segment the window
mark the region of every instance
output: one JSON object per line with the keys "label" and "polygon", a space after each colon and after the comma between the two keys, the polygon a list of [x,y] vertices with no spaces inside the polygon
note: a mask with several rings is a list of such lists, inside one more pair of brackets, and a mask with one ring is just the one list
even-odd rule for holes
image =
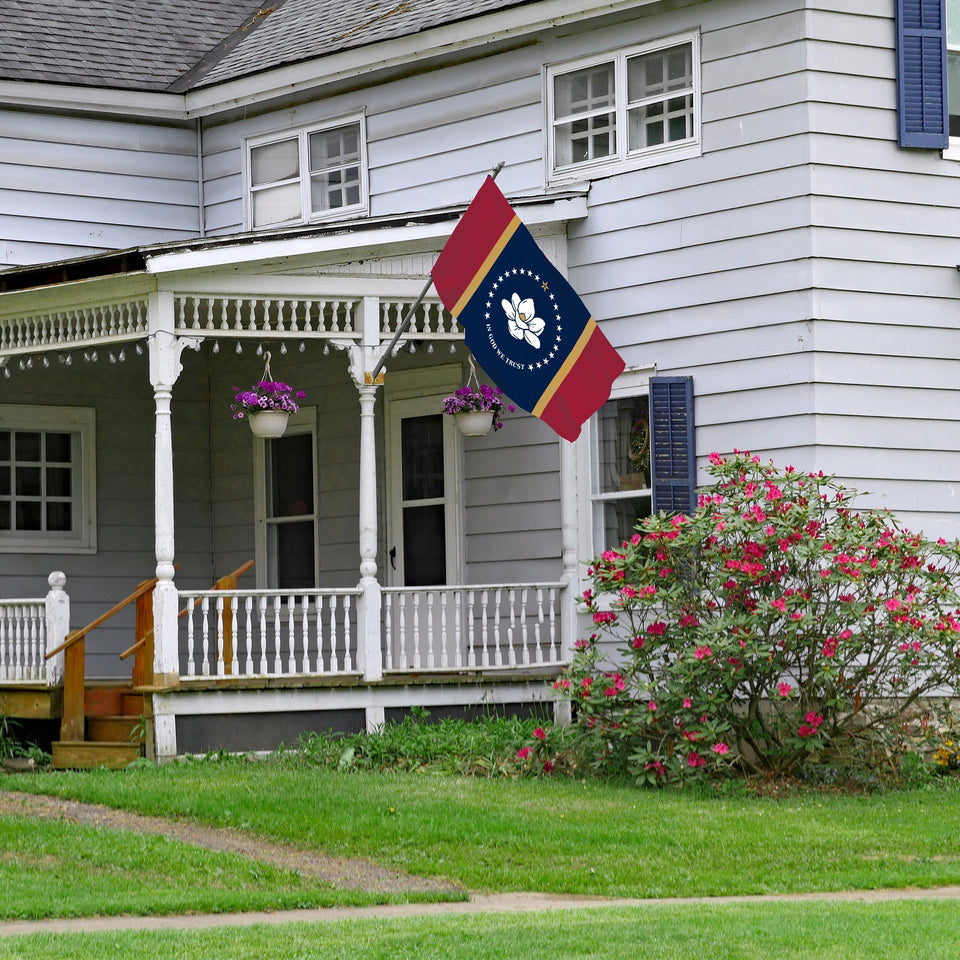
{"label": "window", "polygon": [[2,405],[0,409],[0,547],[21,552],[96,552],[95,471],[95,415],[93,409]]}
{"label": "window", "polygon": [[249,212],[248,221],[254,229],[280,224],[303,223],[366,211],[367,198],[364,130],[362,117],[330,126],[307,128],[297,132],[250,141],[248,149]]}
{"label": "window", "polygon": [[948,90],[949,134],[950,138],[960,138],[960,0],[947,0],[946,7],[947,56],[948,74]]}
{"label": "window", "polygon": [[696,34],[681,38],[673,38],[609,56],[548,68],[547,89],[550,135],[549,149],[551,180],[578,178],[590,173],[605,174],[699,154],[699,46]]}
{"label": "window", "polygon": [[258,586],[274,589],[313,588],[317,586],[317,543],[318,531],[316,455],[316,408],[304,408],[290,417],[286,432],[278,439],[256,440],[255,502],[258,520],[257,547]]}
{"label": "window", "polygon": [[639,519],[660,511],[690,513],[696,508],[696,466],[694,445],[693,398],[692,379],[688,377],[656,377],[634,369],[623,374],[614,385],[610,398],[591,420],[589,451],[590,502],[589,531],[581,529],[581,536],[588,535],[588,554],[593,557],[608,548],[617,546],[632,535]]}

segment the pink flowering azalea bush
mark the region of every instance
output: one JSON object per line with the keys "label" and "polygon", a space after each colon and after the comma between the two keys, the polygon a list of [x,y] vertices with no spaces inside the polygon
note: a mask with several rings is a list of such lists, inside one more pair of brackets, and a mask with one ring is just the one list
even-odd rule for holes
{"label": "pink flowering azalea bush", "polygon": [[587,570],[592,585],[582,598],[596,628],[589,638],[578,641],[572,664],[555,686],[573,701],[578,721],[593,740],[596,763],[651,783],[694,781],[733,770],[792,776],[806,763],[852,756],[873,765],[895,761],[899,732],[922,696],[956,691],[960,662],[960,598],[957,593],[960,543],[931,542],[900,527],[888,511],[854,511],[854,494],[828,476],[778,468],[738,451],[728,459],[712,453],[709,468],[715,483],[702,494],[694,516],[653,516],[641,521],[631,539],[597,557]]}

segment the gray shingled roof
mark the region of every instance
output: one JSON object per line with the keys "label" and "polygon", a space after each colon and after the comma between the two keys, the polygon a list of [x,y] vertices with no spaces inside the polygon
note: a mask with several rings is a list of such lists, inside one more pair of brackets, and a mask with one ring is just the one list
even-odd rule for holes
{"label": "gray shingled roof", "polygon": [[208,85],[340,51],[419,32],[431,27],[526,3],[532,0],[272,0],[133,0],[0,0],[0,79],[101,87],[135,91],[179,91]]}
{"label": "gray shingled roof", "polygon": [[70,84],[142,91],[162,91],[192,67],[214,47],[241,27],[258,7],[258,0],[0,0],[0,75],[1,79]]}
{"label": "gray shingled roof", "polygon": [[485,13],[523,4],[529,0],[373,0],[364,3],[339,0],[286,0],[276,12],[260,22],[256,30],[244,38],[201,78],[194,79],[194,86],[204,86],[261,71],[267,68],[323,56],[347,49],[414,34],[435,26],[471,18]]}

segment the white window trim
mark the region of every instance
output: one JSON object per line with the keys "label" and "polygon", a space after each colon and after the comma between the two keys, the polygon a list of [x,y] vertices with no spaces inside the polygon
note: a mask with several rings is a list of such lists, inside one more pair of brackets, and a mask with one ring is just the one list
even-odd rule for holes
{"label": "white window trim", "polygon": [[79,492],[74,490],[74,497],[79,495],[78,528],[72,535],[53,535],[46,533],[35,536],[24,535],[0,537],[0,552],[48,554],[93,554],[97,552],[96,455],[96,417],[95,408],[57,406],[0,404],[0,429],[9,430],[60,432],[76,432],[80,434],[80,460],[75,477],[79,485]]}
{"label": "white window trim", "polygon": [[[361,112],[318,123],[249,138],[244,142],[243,159],[244,205],[244,220],[246,229],[261,231],[276,230],[287,226],[366,216],[369,211],[368,168],[365,114]],[[309,135],[345,126],[358,123],[359,129],[360,202],[354,205],[339,207],[314,214],[311,210],[309,164]],[[266,224],[258,227],[253,226],[253,198],[251,153],[254,148],[296,138],[299,144],[299,156],[301,207],[301,215],[299,219]]]}
{"label": "white window trim", "polygon": [[[701,155],[701,104],[700,35],[698,30],[655,40],[642,45],[567,62],[546,65],[543,77],[544,90],[543,101],[545,107],[544,128],[546,140],[546,180],[548,184],[568,183],[590,178],[603,177]],[[692,49],[693,112],[693,136],[685,140],[627,153],[627,129],[626,62],[630,58],[690,42]],[[573,164],[557,169],[555,161],[554,106],[554,78],[606,62],[615,62],[617,155],[596,160]]]}
{"label": "white window trim", "polygon": [[[270,569],[267,542],[269,520],[267,514],[266,439],[254,437],[253,467],[254,471],[254,505],[256,521],[255,534],[255,577],[257,589],[268,589],[270,581],[276,579],[276,571]],[[286,435],[311,434],[313,447],[314,509],[313,515],[298,517],[299,521],[314,520],[314,587],[320,575],[319,512],[319,478],[317,444],[317,407],[300,407],[297,413],[289,416]]]}
{"label": "white window trim", "polygon": [[[595,413],[586,424],[585,442],[578,444],[578,502],[584,505],[584,509],[578,510],[578,542],[581,548],[583,563],[579,569],[580,594],[590,585],[586,575],[586,562],[599,554],[606,546],[599,546],[594,543],[594,504],[600,498],[594,491],[598,466],[597,433],[597,417]],[[649,379],[656,375],[656,365],[629,368],[617,378],[612,387],[609,400],[628,399],[642,394],[649,395]],[[633,496],[642,495],[645,491],[634,491]]]}
{"label": "white window trim", "polygon": [[[950,146],[945,150],[941,151],[942,158],[949,160],[960,161],[960,137],[950,137]],[[960,46],[956,45],[951,45],[948,41],[947,46],[948,57],[951,52],[955,54],[960,54]],[[945,80],[949,84],[949,66]],[[948,124],[950,111],[948,102]],[[957,112],[960,113],[960,108]]]}

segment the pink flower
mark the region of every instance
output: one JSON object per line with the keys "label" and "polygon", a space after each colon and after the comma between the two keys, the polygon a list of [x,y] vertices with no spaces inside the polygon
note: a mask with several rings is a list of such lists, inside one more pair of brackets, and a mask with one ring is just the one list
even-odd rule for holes
{"label": "pink flower", "polygon": [[777,688],[778,692],[781,697],[787,697],[791,695],[792,689],[792,685],[786,682],[780,682]]}
{"label": "pink flower", "polygon": [[542,741],[546,739],[546,733],[542,727],[537,727],[533,732],[532,736],[536,739],[538,739]]}
{"label": "pink flower", "polygon": [[885,601],[885,606],[888,611],[894,611],[898,609],[902,606],[901,601],[897,598],[891,598]]}
{"label": "pink flower", "polygon": [[517,751],[516,758],[518,760],[522,760],[529,759],[532,752],[530,747],[522,747]]}
{"label": "pink flower", "polygon": [[545,760],[543,763],[543,769],[544,773],[549,774],[552,770],[554,766],[553,762],[549,760]]}
{"label": "pink flower", "polygon": [[708,646],[702,646],[696,648],[694,655],[696,659],[701,660],[712,656],[712,649]]}
{"label": "pink flower", "polygon": [[775,600],[771,601],[771,607],[776,609],[782,613],[786,613],[786,603],[783,597]]}
{"label": "pink flower", "polygon": [[644,645],[644,639],[638,636],[633,639],[631,644],[634,649],[642,649]]}
{"label": "pink flower", "polygon": [[593,620],[595,624],[600,625],[617,622],[617,614],[612,611],[599,611],[593,614]]}
{"label": "pink flower", "polygon": [[591,677],[587,676],[582,679],[581,684],[584,693],[589,693],[593,681]]}
{"label": "pink flower", "polygon": [[690,698],[684,698],[683,702],[683,706],[686,710],[692,708],[692,702]]}
{"label": "pink flower", "polygon": [[725,755],[729,752],[729,748],[727,744],[721,742],[717,742],[712,746],[712,750],[719,755]]}
{"label": "pink flower", "polygon": [[648,706],[651,712],[655,712],[658,708],[657,702],[653,701],[649,701]]}
{"label": "pink flower", "polygon": [[706,759],[700,755],[697,751],[691,751],[687,758],[688,767],[693,768],[699,767],[706,764]]}
{"label": "pink flower", "polygon": [[824,643],[821,651],[823,656],[828,657],[832,657],[836,654],[838,645],[837,639],[833,637],[829,637]]}

